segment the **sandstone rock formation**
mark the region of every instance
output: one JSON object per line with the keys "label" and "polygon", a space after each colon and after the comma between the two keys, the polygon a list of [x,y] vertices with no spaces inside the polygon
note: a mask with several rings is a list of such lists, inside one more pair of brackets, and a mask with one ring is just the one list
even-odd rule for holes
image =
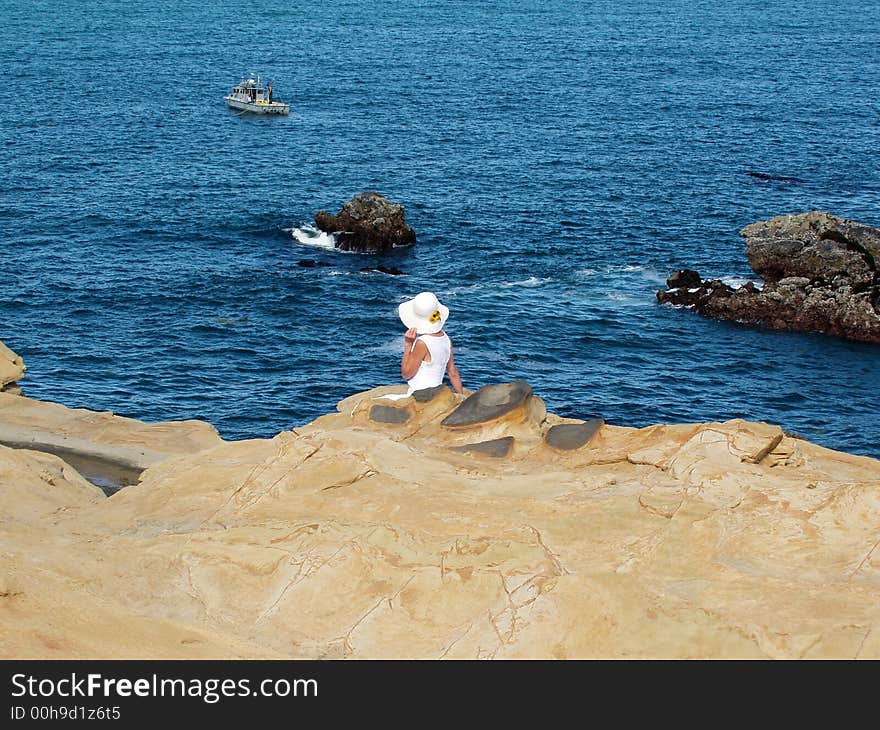
{"label": "sandstone rock formation", "polygon": [[24,376],[26,368],[21,357],[11,350],[0,340],[0,391],[13,392],[17,394],[20,392],[15,383]]}
{"label": "sandstone rock formation", "polygon": [[416,234],[405,222],[405,214],[403,205],[391,203],[386,197],[374,192],[364,192],[355,196],[344,204],[336,216],[322,210],[315,215],[315,226],[323,232],[335,234],[335,247],[343,250],[365,252],[374,252],[387,251],[395,247],[411,245],[416,241]]}
{"label": "sandstone rock formation", "polygon": [[[134,419],[117,416],[109,412],[97,412],[84,409],[70,409],[58,404],[23,397],[11,391],[0,392],[0,445],[29,449],[58,455],[85,475],[107,484],[121,485],[135,483],[144,469],[172,457],[193,453],[224,443],[212,425],[196,420],[148,424]],[[0,342],[0,370],[7,361],[15,365],[8,371],[18,378],[25,368],[20,359]]]}
{"label": "sandstone rock formation", "polygon": [[144,471],[140,483],[106,498],[54,456],[0,447],[0,576],[0,657],[247,657],[370,658],[779,657],[880,658],[880,461],[828,450],[787,436],[777,426],[739,421],[630,428],[556,417],[521,381],[476,392],[463,401],[444,386],[396,401],[383,398],[405,386],[385,386],[341,400],[337,412],[270,439],[226,443],[158,463]]}
{"label": "sandstone rock formation", "polygon": [[717,279],[697,282],[681,279],[682,272],[676,272],[668,281],[669,290],[657,293],[658,301],[687,306],[704,315],[750,324],[758,324],[777,329],[811,331],[868,342],[880,343],[880,283],[876,264],[880,259],[880,230],[817,211],[804,214],[782,216],[747,226],[740,233],[746,240],[746,253],[751,268],[765,280],[762,288],[750,282],[739,288],[734,288]]}

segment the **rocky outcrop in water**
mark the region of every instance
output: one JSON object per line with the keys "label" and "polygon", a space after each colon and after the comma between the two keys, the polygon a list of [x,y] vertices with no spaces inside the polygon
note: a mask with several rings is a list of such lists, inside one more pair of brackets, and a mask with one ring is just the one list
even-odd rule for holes
{"label": "rocky outcrop in water", "polygon": [[17,385],[17,381],[23,377],[26,369],[22,359],[2,342],[0,342],[0,391],[12,392],[18,394],[20,390]]}
{"label": "rocky outcrop in water", "polygon": [[[272,438],[221,443],[163,460],[146,469],[139,482],[107,498],[59,457],[0,446],[0,657],[7,658],[664,658],[880,658],[880,461],[831,451],[787,435],[777,426],[739,421],[630,428],[554,416],[525,382],[486,386],[463,400],[443,386],[400,400],[386,399],[406,386],[387,386],[354,395],[338,403],[337,412]],[[100,418],[92,429],[109,435],[119,424]]]}
{"label": "rocky outcrop in water", "polygon": [[668,281],[669,290],[657,292],[658,302],[687,306],[706,316],[779,329],[816,332],[867,342],[880,343],[880,285],[877,267],[880,260],[880,230],[819,211],[782,216],[748,225],[740,233],[746,240],[746,253],[750,266],[765,282],[760,287],[751,282],[737,289],[717,280],[683,281],[681,272],[676,272]]}
{"label": "rocky outcrop in water", "polygon": [[385,197],[375,192],[364,192],[355,196],[344,204],[338,214],[334,215],[324,210],[319,211],[315,217],[316,228],[326,233],[334,234],[336,248],[349,251],[368,252],[376,252],[387,251],[395,247],[411,245],[416,242],[415,232],[405,222],[405,214],[403,205],[392,203]]}

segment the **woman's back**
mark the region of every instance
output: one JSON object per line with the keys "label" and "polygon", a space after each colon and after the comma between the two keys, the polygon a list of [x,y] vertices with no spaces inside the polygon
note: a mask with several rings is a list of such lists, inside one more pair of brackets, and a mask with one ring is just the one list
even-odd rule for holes
{"label": "woman's back", "polygon": [[421,362],[419,368],[414,376],[408,380],[409,392],[434,387],[442,383],[449,360],[452,347],[450,338],[442,331],[439,335],[430,334],[426,335],[420,335],[417,340],[423,342],[427,348],[430,355],[430,362],[427,362],[427,358]]}

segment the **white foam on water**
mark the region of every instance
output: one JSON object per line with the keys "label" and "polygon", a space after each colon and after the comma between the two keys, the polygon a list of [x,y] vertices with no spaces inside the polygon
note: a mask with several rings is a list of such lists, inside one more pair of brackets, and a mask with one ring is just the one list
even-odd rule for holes
{"label": "white foam on water", "polygon": [[655,283],[665,283],[666,279],[666,275],[655,269],[642,265],[635,265],[628,264],[624,265],[613,265],[605,266],[600,269],[594,268],[587,268],[576,270],[576,274],[583,277],[590,277],[600,274],[637,274],[641,279]]}
{"label": "white foam on water", "polygon": [[326,249],[335,250],[335,238],[334,234],[329,234],[319,230],[313,226],[307,224],[300,227],[296,227],[285,230],[291,233],[292,237],[297,241],[302,244]]}
{"label": "white foam on water", "polygon": [[652,298],[636,293],[630,293],[619,291],[612,291],[604,294],[607,300],[619,303],[620,306],[631,307],[653,306],[654,302]]}
{"label": "white foam on water", "polygon": [[615,272],[624,272],[645,271],[646,267],[642,265],[614,265],[607,268],[606,272],[610,273]]}
{"label": "white foam on water", "polygon": [[759,291],[763,288],[764,282],[762,281],[740,277],[722,277],[720,281],[732,287],[737,288],[741,287],[750,282],[754,284]]}
{"label": "white foam on water", "polygon": [[552,277],[539,278],[534,276],[522,281],[506,282],[502,282],[498,285],[503,288],[507,288],[519,286],[528,287],[530,288],[539,286],[545,283],[552,281]]}
{"label": "white foam on water", "polygon": [[637,274],[640,279],[653,283],[665,283],[667,276],[658,270],[642,265],[624,265],[620,266],[614,266],[609,268],[608,273],[624,273]]}
{"label": "white foam on water", "polygon": [[397,278],[410,276],[406,272],[402,272],[398,274],[394,274],[382,271],[377,268],[367,268],[367,269],[358,271],[357,274],[364,276],[370,276],[375,275],[391,277]]}
{"label": "white foam on water", "polygon": [[439,293],[442,295],[449,296],[453,296],[463,292],[474,291],[484,288],[484,283],[474,283],[474,284],[456,287],[450,289]]}
{"label": "white foam on water", "polygon": [[665,285],[667,278],[667,276],[656,270],[650,269],[646,269],[640,272],[643,279],[652,283]]}

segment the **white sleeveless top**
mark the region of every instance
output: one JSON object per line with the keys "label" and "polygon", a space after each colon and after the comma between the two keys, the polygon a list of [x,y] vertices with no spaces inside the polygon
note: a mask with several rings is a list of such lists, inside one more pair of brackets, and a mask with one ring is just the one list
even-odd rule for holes
{"label": "white sleeveless top", "polygon": [[444,376],[451,353],[451,340],[444,332],[440,337],[429,335],[421,335],[413,343],[413,348],[418,340],[423,341],[428,349],[431,358],[431,362],[422,361],[418,370],[414,376],[408,380],[408,394],[420,390],[433,387],[442,384]]}

